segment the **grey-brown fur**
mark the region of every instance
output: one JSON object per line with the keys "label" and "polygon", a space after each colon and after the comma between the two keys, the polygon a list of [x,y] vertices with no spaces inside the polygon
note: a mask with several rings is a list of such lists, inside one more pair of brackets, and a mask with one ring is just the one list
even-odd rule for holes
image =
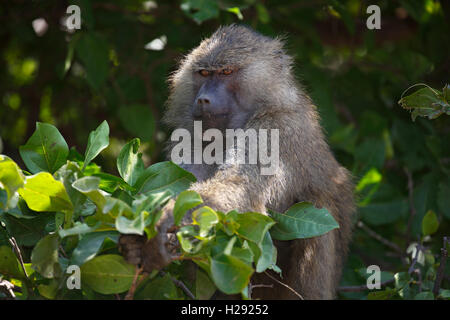
{"label": "grey-brown fur", "polygon": [[[329,299],[334,298],[351,235],[351,217],[354,211],[352,184],[349,174],[335,159],[324,137],[317,112],[310,99],[298,84],[292,73],[292,58],[285,53],[282,40],[263,36],[245,27],[233,25],[219,28],[210,38],[206,39],[182,61],[178,70],[170,79],[171,91],[164,120],[170,127],[192,129],[193,119],[190,111],[198,89],[194,75],[200,69],[218,69],[228,65],[239,69],[236,92],[244,114],[249,116],[230,119],[230,128],[280,129],[280,168],[274,176],[260,176],[259,165],[244,164],[221,167],[202,165],[184,165],[200,179],[191,188],[199,192],[207,205],[224,212],[236,209],[242,212],[252,210],[266,213],[268,208],[282,213],[296,202],[310,201],[319,207],[326,207],[338,222],[340,227],[320,237],[304,240],[277,242],[278,252],[278,264],[283,272],[283,281],[307,299]],[[282,286],[276,284],[274,288],[255,288],[252,297],[280,299],[296,299],[295,295]],[[273,282],[263,274],[252,279],[254,283],[266,284]],[[171,220],[169,212],[168,216],[159,232],[167,230]]]}

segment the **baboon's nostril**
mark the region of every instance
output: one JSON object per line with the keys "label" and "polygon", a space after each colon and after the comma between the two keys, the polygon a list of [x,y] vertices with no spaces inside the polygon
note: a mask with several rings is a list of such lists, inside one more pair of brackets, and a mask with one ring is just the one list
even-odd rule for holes
{"label": "baboon's nostril", "polygon": [[199,98],[197,102],[199,103],[197,104],[208,104],[210,103],[209,99],[205,98]]}

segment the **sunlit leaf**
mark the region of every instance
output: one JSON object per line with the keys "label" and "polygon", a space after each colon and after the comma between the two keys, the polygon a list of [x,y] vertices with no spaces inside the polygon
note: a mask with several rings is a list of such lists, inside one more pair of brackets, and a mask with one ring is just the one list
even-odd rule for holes
{"label": "sunlit leaf", "polygon": [[271,217],[278,223],[270,230],[272,238],[279,240],[291,240],[299,238],[308,238],[321,235],[339,227],[339,225],[330,213],[324,208],[318,209],[313,204],[306,202],[302,202],[294,205],[283,214],[271,211]]}
{"label": "sunlit leaf", "polygon": [[56,127],[50,124],[37,122],[35,131],[26,144],[19,148],[20,154],[25,164],[31,173],[37,173],[41,171],[45,171],[53,173],[65,163],[69,152],[68,145]]}

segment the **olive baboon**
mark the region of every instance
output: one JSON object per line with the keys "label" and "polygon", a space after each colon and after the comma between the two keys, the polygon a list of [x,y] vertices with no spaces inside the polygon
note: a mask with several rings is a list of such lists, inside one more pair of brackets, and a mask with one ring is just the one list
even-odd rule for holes
{"label": "olive baboon", "polygon": [[[354,208],[351,180],[348,171],[338,164],[324,139],[317,112],[310,99],[297,83],[292,73],[293,59],[285,53],[282,39],[265,37],[246,27],[231,25],[219,29],[184,58],[178,70],[171,78],[171,92],[164,120],[171,128],[184,128],[192,131],[194,120],[203,120],[203,128],[279,129],[279,168],[274,175],[260,175],[260,162],[256,164],[208,165],[204,164],[182,165],[199,179],[191,188],[200,193],[206,205],[223,212],[232,210],[266,212],[268,208],[282,213],[296,202],[311,201],[318,207],[325,207],[330,211],[341,227],[317,238],[288,241],[275,241],[278,251],[278,264],[283,272],[283,281],[307,299],[329,299],[334,297],[351,234],[351,218]],[[142,263],[146,269],[160,268],[170,262],[170,251],[166,244],[171,243],[167,230],[172,224],[171,209],[166,209],[159,224],[159,236],[148,241],[140,236],[122,236],[120,241],[122,250],[127,260],[136,264]],[[253,296],[260,298],[289,299],[297,297],[285,287],[275,284],[274,288],[259,288],[254,290]],[[251,281],[259,283],[272,283],[271,279],[262,274]]]}

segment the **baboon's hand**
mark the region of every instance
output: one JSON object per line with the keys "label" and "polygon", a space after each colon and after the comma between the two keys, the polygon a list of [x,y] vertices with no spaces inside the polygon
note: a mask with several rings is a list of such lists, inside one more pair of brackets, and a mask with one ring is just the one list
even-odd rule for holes
{"label": "baboon's hand", "polygon": [[178,242],[174,233],[168,233],[168,229],[173,225],[173,208],[174,202],[170,201],[164,208],[161,217],[156,226],[158,232],[156,236],[150,239],[145,236],[129,234],[131,235],[122,234],[119,239],[119,250],[127,261],[132,264],[143,266],[145,271],[150,272],[153,270],[159,270],[165,267],[172,261]]}

